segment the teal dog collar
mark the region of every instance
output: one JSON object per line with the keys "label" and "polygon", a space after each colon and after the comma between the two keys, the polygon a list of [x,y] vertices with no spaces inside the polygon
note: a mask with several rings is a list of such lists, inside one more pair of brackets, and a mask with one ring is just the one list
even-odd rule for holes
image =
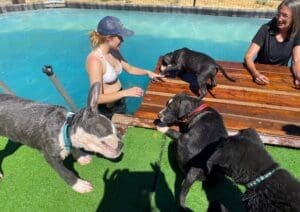
{"label": "teal dog collar", "polygon": [[254,180],[246,184],[247,189],[248,188],[251,188],[257,185],[271,176],[278,168],[273,169],[272,171],[270,171],[264,175],[260,176]]}

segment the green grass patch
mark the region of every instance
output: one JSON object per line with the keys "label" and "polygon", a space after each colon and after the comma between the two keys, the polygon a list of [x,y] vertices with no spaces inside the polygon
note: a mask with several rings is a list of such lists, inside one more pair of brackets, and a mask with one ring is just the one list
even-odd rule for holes
{"label": "green grass patch", "polygon": [[[22,146],[11,155],[10,151],[14,146],[4,138],[0,138],[0,160],[3,160],[2,167],[5,176],[0,182],[0,199],[1,211],[117,211],[147,211],[150,206],[153,211],[176,211],[179,186],[181,182],[180,175],[175,165],[173,154],[169,154],[172,150],[171,140],[155,130],[148,130],[141,128],[128,128],[123,140],[124,148],[122,157],[117,161],[112,161],[93,155],[93,160],[91,164],[82,167],[77,163],[69,162],[70,168],[75,170],[82,178],[91,182],[94,187],[93,192],[86,194],[79,194],[73,191],[47,163],[39,152],[26,146]],[[199,182],[195,183],[187,197],[187,206],[196,211],[205,211],[208,205],[208,200],[219,199],[225,200],[225,205],[231,209],[242,208],[239,197],[244,188],[234,186],[228,178],[222,178],[219,185],[212,186],[203,184]],[[267,146],[267,149],[276,161],[283,167],[287,169],[296,177],[300,178],[300,169],[297,165],[300,150]]]}

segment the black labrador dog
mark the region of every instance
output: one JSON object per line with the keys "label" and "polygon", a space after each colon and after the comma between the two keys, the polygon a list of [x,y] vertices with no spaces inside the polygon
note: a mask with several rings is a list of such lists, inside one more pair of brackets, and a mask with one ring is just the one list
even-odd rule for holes
{"label": "black labrador dog", "polygon": [[[180,206],[182,210],[185,210],[185,202],[186,196],[190,188],[195,181],[198,180],[202,181],[207,180],[206,162],[213,151],[215,145],[220,138],[229,136],[228,135],[221,116],[217,111],[203,103],[203,101],[183,93],[176,95],[168,101],[164,109],[158,113],[159,119],[157,123],[157,129],[174,139],[176,143],[176,156],[179,167],[186,175],[181,187],[180,196]],[[184,121],[183,125],[180,132],[171,129],[167,126],[181,121]],[[197,159],[195,160],[196,155]]]}
{"label": "black labrador dog", "polygon": [[254,212],[262,211],[265,212],[292,212],[300,211],[300,185],[299,181],[289,174],[289,172],[280,167],[272,158],[265,149],[262,141],[257,133],[254,129],[249,128],[249,129],[240,130],[237,135],[222,138],[214,153],[207,162],[209,172],[214,169],[221,171],[236,183],[244,185],[247,189],[243,195],[243,199],[247,211]]}
{"label": "black labrador dog", "polygon": [[183,76],[184,73],[189,72],[196,75],[197,79],[197,83],[199,88],[199,99],[201,99],[207,94],[208,88],[207,82],[210,78],[211,83],[209,89],[213,88],[217,85],[215,76],[216,76],[218,70],[220,70],[225,77],[230,81],[235,82],[235,80],[227,75],[225,71],[221,66],[217,64],[215,60],[209,56],[203,53],[194,51],[187,48],[182,48],[166,54],[162,58],[162,64],[160,68],[161,74],[167,77],[172,75],[172,72],[175,71],[177,76]]}

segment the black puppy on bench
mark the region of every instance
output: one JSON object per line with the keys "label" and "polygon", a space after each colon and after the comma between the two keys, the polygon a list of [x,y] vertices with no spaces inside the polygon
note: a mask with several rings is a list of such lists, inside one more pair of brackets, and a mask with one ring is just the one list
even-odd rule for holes
{"label": "black puppy on bench", "polygon": [[[157,124],[157,129],[174,139],[176,143],[176,156],[179,167],[186,175],[181,187],[180,198],[180,205],[181,209],[185,209],[185,202],[186,196],[190,188],[195,181],[198,180],[203,181],[208,179],[206,163],[214,148],[214,146],[220,138],[229,136],[228,135],[221,116],[217,111],[203,103],[204,102],[186,94],[182,93],[183,94],[177,94],[168,101],[164,109],[158,113],[159,121]],[[176,123],[184,120],[184,125],[180,132],[179,132],[164,126]],[[197,155],[198,160],[194,160]]]}
{"label": "black puppy on bench", "polygon": [[166,54],[162,58],[162,64],[160,68],[161,74],[166,76],[170,76],[172,71],[176,71],[176,75],[181,76],[185,73],[188,72],[192,73],[196,75],[199,89],[199,99],[202,99],[207,93],[207,82],[209,78],[211,82],[210,87],[211,89],[217,85],[215,77],[219,69],[225,77],[230,81],[235,82],[235,80],[227,75],[225,71],[221,66],[217,64],[215,60],[209,56],[203,53],[194,51],[187,48],[182,48]]}
{"label": "black puppy on bench", "polygon": [[[87,151],[98,153],[107,158],[116,158],[122,153],[122,144],[118,138],[116,129],[110,120],[98,113],[97,105],[100,89],[100,83],[94,83],[91,87],[87,104],[87,107],[74,114],[69,112],[66,108],[59,106],[42,104],[7,94],[0,94],[0,135],[7,137],[13,141],[18,142],[39,150],[43,154],[45,159],[72,188],[76,191],[82,193],[90,192],[93,188],[90,183],[77,177],[75,174],[64,166],[63,161],[71,151],[80,164],[87,164],[91,162],[91,157],[84,152],[79,150],[79,147]],[[0,172],[0,179],[2,175]]]}

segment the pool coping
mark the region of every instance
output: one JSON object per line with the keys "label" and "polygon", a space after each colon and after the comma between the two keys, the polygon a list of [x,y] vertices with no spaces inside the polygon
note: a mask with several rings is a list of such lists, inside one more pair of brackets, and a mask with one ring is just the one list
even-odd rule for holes
{"label": "pool coping", "polygon": [[122,4],[100,3],[89,3],[81,2],[65,1],[60,2],[48,3],[17,4],[0,5],[0,14],[4,13],[21,11],[32,10],[48,9],[53,8],[67,8],[90,9],[103,9],[126,10],[138,11],[153,12],[158,12],[181,13],[197,14],[206,15],[222,16],[239,17],[264,18],[272,18],[275,14],[277,10],[265,9],[259,9],[255,10],[251,9],[234,9],[214,7],[195,7],[177,6],[167,5],[169,6],[155,5],[149,5],[127,4]]}

